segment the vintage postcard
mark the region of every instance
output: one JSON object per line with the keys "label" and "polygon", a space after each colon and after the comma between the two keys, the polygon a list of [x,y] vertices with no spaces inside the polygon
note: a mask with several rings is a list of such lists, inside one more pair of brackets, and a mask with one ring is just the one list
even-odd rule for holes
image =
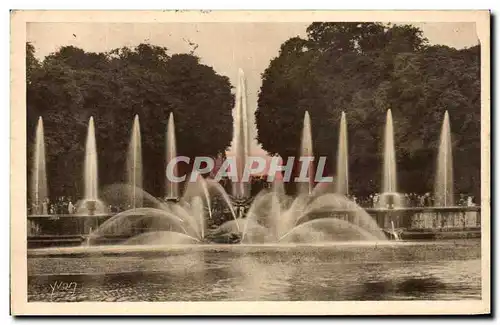
{"label": "vintage postcard", "polygon": [[11,16],[11,169],[11,310],[14,315],[333,315],[490,314],[490,12],[481,11],[12,11]]}

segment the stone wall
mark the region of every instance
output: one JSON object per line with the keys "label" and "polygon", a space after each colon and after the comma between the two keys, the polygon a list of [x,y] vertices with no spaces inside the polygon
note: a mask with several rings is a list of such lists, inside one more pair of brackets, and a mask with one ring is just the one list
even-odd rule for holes
{"label": "stone wall", "polygon": [[103,216],[88,216],[66,215],[55,215],[51,216],[29,216],[27,222],[27,231],[28,237],[35,236],[73,236],[89,234],[92,230],[94,230],[106,220],[111,217],[107,215]]}
{"label": "stone wall", "polygon": [[369,209],[365,210],[376,220],[378,225],[384,229],[391,229],[394,222],[394,227],[398,229],[413,230],[454,231],[476,229],[480,229],[481,225],[481,218],[480,207],[454,207],[452,208],[412,208],[389,210]]}

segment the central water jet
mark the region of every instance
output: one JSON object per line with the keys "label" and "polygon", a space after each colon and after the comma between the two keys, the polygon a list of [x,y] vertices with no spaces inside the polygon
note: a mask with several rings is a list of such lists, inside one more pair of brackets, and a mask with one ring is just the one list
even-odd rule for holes
{"label": "central water jet", "polygon": [[250,196],[249,182],[246,182],[243,178],[244,171],[250,151],[249,129],[248,122],[249,117],[248,114],[247,105],[246,82],[243,70],[239,68],[238,79],[238,83],[236,95],[235,110],[235,119],[233,143],[235,156],[237,180],[234,181],[232,185],[232,195],[236,198],[246,198]]}

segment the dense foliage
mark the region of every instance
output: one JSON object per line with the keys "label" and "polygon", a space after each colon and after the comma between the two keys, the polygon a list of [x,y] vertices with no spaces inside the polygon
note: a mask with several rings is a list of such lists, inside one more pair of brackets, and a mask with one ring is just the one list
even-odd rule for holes
{"label": "dense foliage", "polygon": [[440,130],[445,110],[450,112],[454,159],[456,191],[479,196],[480,182],[480,46],[459,50],[444,46],[429,46],[420,29],[407,25],[386,25],[378,23],[354,23],[313,23],[307,28],[307,39],[292,38],[283,43],[278,57],[274,58],[264,73],[256,115],[259,141],[265,150],[285,157],[298,155],[304,110],[308,110],[311,116],[315,154],[329,157],[330,174],[334,173],[341,111],[346,111],[348,127],[350,182],[351,192],[361,195],[380,191],[385,114],[388,108],[392,110],[394,121],[399,188],[400,192],[430,192],[433,188]]}
{"label": "dense foliage", "polygon": [[144,186],[147,191],[158,196],[163,194],[165,178],[165,132],[169,113],[174,112],[176,126],[178,154],[187,156],[202,155],[215,156],[226,149],[230,144],[232,133],[232,111],[234,100],[228,78],[217,74],[211,67],[201,64],[196,56],[189,54],[168,54],[166,48],[144,44],[131,48],[121,48],[105,53],[91,53],[75,47],[67,46],[48,56],[42,62],[36,61],[34,47],[27,43],[27,92],[28,156],[31,161],[37,118],[42,115],[44,121],[47,156],[47,169],[51,196],[73,196],[81,199],[83,192],[83,166],[85,141],[89,117],[94,116],[98,149],[100,186],[125,181],[126,157],[134,115],[139,114],[142,129],[144,173]]}

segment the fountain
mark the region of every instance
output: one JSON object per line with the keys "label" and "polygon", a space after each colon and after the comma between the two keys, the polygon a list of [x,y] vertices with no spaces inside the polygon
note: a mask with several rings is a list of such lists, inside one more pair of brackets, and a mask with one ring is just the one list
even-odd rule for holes
{"label": "fountain", "polygon": [[393,126],[392,115],[390,108],[387,113],[386,125],[384,143],[384,155],[383,178],[383,193],[397,193],[396,186],[396,164],[394,142]]}
{"label": "fountain", "polygon": [[396,161],[394,142],[394,135],[392,113],[390,108],[387,111],[385,132],[384,139],[384,159],[383,168],[382,189],[382,193],[380,197],[379,202],[381,208],[389,208],[391,209],[401,207],[401,198],[397,191]]}
{"label": "fountain", "polygon": [[[207,235],[214,237],[218,236],[225,237],[220,233],[207,234],[206,227],[206,220],[209,215],[210,196],[220,196],[231,212],[231,217],[236,221],[236,215],[231,204],[231,200],[220,184],[213,180],[200,177],[196,182],[188,182],[183,195],[175,201],[171,200],[161,201],[141,189],[136,189],[138,197],[144,198],[145,207],[132,209],[116,214],[101,225],[91,234],[91,244],[97,244],[115,238],[119,239],[128,238],[125,244],[136,245],[159,245],[189,243],[200,243],[208,240]],[[130,191],[130,187],[117,184],[107,189],[106,198],[108,202],[119,202],[121,197]],[[236,232],[240,230],[237,227]]]}
{"label": "fountain", "polygon": [[228,157],[234,160],[236,171],[235,179],[232,179],[231,190],[231,201],[237,215],[241,217],[243,216],[250,200],[250,182],[244,179],[244,170],[248,163],[247,158],[250,154],[250,144],[249,127],[248,122],[249,118],[247,104],[246,80],[243,70],[239,68],[238,75],[238,81],[236,93],[233,133],[232,145],[234,157]]}
{"label": "fountain", "polygon": [[98,180],[97,159],[97,155],[95,133],[94,118],[90,117],[89,121],[87,137],[86,143],[85,160],[85,169],[84,173],[85,185],[85,200],[89,200],[96,201],[98,197]]}
{"label": "fountain", "polygon": [[[177,157],[176,139],[175,130],[175,126],[173,113],[171,112],[169,116],[167,127],[166,138],[166,165]],[[174,201],[178,200],[179,196],[179,184],[168,177],[166,177],[166,199]],[[167,175],[172,174],[170,175],[178,176],[178,171],[177,164],[174,164],[171,171],[168,170],[168,167],[167,168]]]}
{"label": "fountain", "polygon": [[336,192],[340,194],[347,195],[349,194],[349,189],[348,166],[348,152],[347,131],[347,127],[346,116],[344,111],[342,111],[340,125],[339,138],[338,142],[337,163],[337,183]]}
{"label": "fountain", "polygon": [[247,158],[250,153],[250,144],[248,122],[249,117],[247,107],[246,81],[243,71],[239,68],[238,79],[238,83],[236,95],[235,112],[235,121],[233,141],[237,172],[237,180],[234,181],[232,185],[232,196],[237,200],[243,200],[249,197],[250,193],[249,188],[249,183],[243,180],[243,172],[247,162]]}
{"label": "fountain", "polygon": [[32,174],[31,196],[32,204],[32,214],[48,214],[46,204],[43,204],[48,197],[46,167],[45,154],[44,131],[42,117],[39,117],[36,129],[35,151],[34,156]]}
{"label": "fountain", "polygon": [[453,164],[452,149],[450,125],[448,111],[446,111],[444,117],[441,132],[439,150],[437,161],[437,168],[434,191],[435,198],[434,205],[443,207],[454,206],[453,173]]}
{"label": "fountain", "polygon": [[98,175],[97,152],[94,121],[93,117],[90,117],[88,127],[85,151],[84,172],[84,199],[76,205],[77,214],[93,216],[97,213],[101,214],[106,212],[106,208],[102,201],[99,200],[98,193]]}
{"label": "fountain", "polygon": [[[257,195],[250,207],[245,219],[239,220],[243,225],[243,230],[241,242],[250,244],[281,243],[317,243],[347,241],[383,241],[387,240],[384,233],[370,215],[359,206],[342,195],[334,193],[320,193],[313,191],[309,194],[299,195],[295,199],[291,199],[285,195],[280,195],[273,191],[269,192],[263,191]],[[236,231],[231,228],[234,222],[230,221],[220,227],[230,231]]]}
{"label": "fountain", "polygon": [[314,173],[313,160],[314,158],[312,140],[311,125],[310,116],[307,110],[304,115],[302,136],[301,139],[301,145],[300,158],[302,159],[301,166],[300,174],[299,178],[301,179],[298,185],[298,191],[299,195],[311,194],[314,186]]}
{"label": "fountain", "polygon": [[142,158],[141,139],[141,135],[139,119],[137,114],[134,119],[131,138],[129,148],[127,161],[127,165],[128,183],[130,186],[130,192],[128,196],[130,205],[134,208],[138,208],[143,206],[142,198],[139,194],[138,189],[142,189],[143,184],[142,173]]}

